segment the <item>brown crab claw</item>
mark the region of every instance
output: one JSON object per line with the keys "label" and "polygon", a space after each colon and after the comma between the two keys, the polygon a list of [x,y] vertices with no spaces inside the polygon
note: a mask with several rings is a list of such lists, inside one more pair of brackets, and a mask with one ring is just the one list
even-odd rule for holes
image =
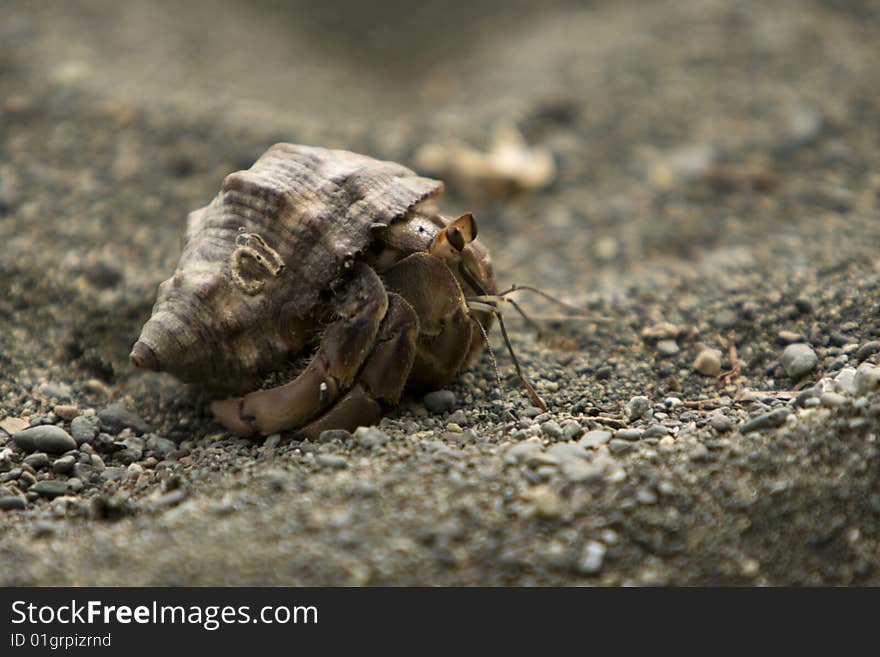
{"label": "brown crab claw", "polygon": [[245,437],[255,434],[255,429],[244,421],[241,416],[243,397],[235,397],[222,400],[218,400],[211,403],[211,410],[217,420],[233,433]]}
{"label": "brown crab claw", "polygon": [[146,344],[140,340],[135,343],[129,356],[131,363],[138,368],[156,371],[160,370],[159,362],[153,350]]}

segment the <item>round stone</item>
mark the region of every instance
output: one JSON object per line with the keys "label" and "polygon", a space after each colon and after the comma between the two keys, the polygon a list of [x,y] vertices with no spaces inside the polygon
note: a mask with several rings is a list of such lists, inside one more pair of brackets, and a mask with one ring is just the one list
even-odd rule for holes
{"label": "round stone", "polygon": [[651,410],[651,402],[646,396],[633,396],[626,405],[626,411],[627,417],[630,422],[641,418],[649,414]]}
{"label": "round stone", "polygon": [[721,371],[721,350],[715,349],[705,348],[698,354],[693,363],[693,369],[704,376],[714,377],[719,375]]}
{"label": "round stone", "polygon": [[810,373],[816,366],[818,362],[818,357],[812,348],[808,345],[804,343],[795,343],[787,346],[784,350],[781,357],[781,363],[787,375],[793,379],[799,379]]}
{"label": "round stone", "polygon": [[89,416],[81,415],[74,418],[71,422],[70,427],[72,436],[78,445],[85,443],[91,443],[98,434],[100,429],[100,421],[97,416],[93,415]]}
{"label": "round stone", "polygon": [[424,397],[424,403],[427,409],[433,413],[441,413],[450,411],[456,406],[456,396],[454,392],[447,390],[439,390],[428,393]]}

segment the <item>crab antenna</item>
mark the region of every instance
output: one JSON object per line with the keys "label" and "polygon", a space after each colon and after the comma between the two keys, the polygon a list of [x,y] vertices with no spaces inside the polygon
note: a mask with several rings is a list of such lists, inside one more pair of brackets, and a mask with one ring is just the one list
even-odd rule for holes
{"label": "crab antenna", "polygon": [[505,401],[505,393],[494,353],[489,340],[488,335],[482,323],[475,317],[471,316],[478,326],[482,335],[484,343],[486,346],[492,364],[502,401]]}
{"label": "crab antenna", "polygon": [[503,339],[514,364],[517,375],[521,383],[526,390],[533,404],[543,411],[547,410],[546,404],[536,392],[523,373],[518,359],[515,354],[505,326],[501,312],[493,303],[468,300],[468,306],[474,309],[493,313],[498,320]]}
{"label": "crab antenna", "polygon": [[[555,297],[537,288],[530,286],[522,286],[514,284],[507,289],[497,294],[496,296],[503,297],[518,291],[526,291],[534,293],[559,306],[571,312],[581,313],[582,309]],[[606,318],[594,317],[588,317],[586,318],[596,322],[606,321],[611,321]]]}

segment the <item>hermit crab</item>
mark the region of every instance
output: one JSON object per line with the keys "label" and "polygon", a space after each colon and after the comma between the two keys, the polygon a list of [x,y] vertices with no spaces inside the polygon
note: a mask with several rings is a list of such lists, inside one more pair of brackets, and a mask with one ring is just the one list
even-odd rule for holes
{"label": "hermit crab", "polygon": [[[497,310],[498,288],[488,251],[477,239],[477,223],[471,213],[452,219],[440,214],[433,200],[444,191],[442,182],[418,176],[404,166],[345,151],[282,143],[273,146],[248,169],[225,176],[220,193],[206,206],[189,214],[182,251],[175,273],[159,286],[157,302],[129,356],[135,367],[168,372],[181,380],[240,395],[213,402],[211,411],[230,431],[246,436],[290,430],[310,438],[323,431],[375,423],[381,416],[382,403],[396,403],[406,387],[438,388],[453,379],[481,348]],[[303,360],[290,382],[265,388],[266,375]],[[536,402],[541,402],[531,387],[524,383]]]}

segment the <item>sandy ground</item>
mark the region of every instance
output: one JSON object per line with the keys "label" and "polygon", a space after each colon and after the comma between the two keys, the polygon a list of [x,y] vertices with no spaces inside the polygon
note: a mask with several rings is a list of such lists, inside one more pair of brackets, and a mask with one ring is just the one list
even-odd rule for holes
{"label": "sandy ground", "polygon": [[[0,21],[0,507],[0,585],[359,585],[880,584],[880,397],[875,389],[880,359],[880,67],[880,14],[872,2],[661,1],[513,3],[500,15],[494,2],[480,1],[438,6],[391,2],[375,13],[312,2],[203,3],[3,3]],[[256,443],[230,436],[209,417],[206,392],[129,366],[126,354],[149,315],[158,283],[174,271],[186,213],[210,200],[227,172],[246,167],[277,140],[340,147],[415,166],[421,145],[455,139],[485,149],[499,121],[516,121],[529,143],[552,153],[558,173],[548,188],[499,197],[464,179],[450,178],[444,209],[475,212],[503,283],[536,284],[582,309],[582,318],[554,318],[559,309],[524,295],[521,302],[545,324],[542,339],[511,318],[517,353],[550,408],[546,415],[531,408],[495,335],[503,392],[485,354],[451,387],[455,404],[437,413],[414,394],[389,413],[377,430],[318,444],[272,439]],[[56,424],[78,439],[76,450],[25,448],[10,435],[28,425]],[[700,375],[693,362],[706,348],[719,350],[721,375]]]}

